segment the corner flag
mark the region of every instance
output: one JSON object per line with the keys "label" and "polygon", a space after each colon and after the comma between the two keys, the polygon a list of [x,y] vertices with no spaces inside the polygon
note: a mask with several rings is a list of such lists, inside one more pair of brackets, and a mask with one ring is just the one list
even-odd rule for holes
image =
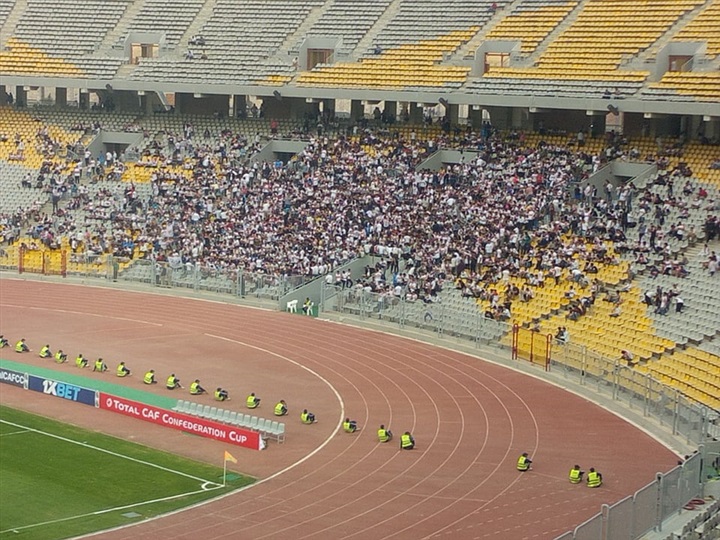
{"label": "corner flag", "polygon": [[236,464],[237,464],[237,459],[227,451],[225,451],[224,454],[224,460],[225,462],[230,461]]}

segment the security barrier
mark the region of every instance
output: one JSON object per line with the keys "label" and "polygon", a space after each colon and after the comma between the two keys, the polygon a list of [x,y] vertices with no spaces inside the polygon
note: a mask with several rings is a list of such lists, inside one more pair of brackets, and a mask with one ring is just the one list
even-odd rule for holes
{"label": "security barrier", "polygon": [[603,504],[600,512],[571,531],[559,536],[554,540],[614,540],[619,538],[636,539],[641,537],[651,530],[662,531],[662,522],[672,515],[680,512],[691,499],[701,496],[703,492],[702,464],[714,455],[720,450],[720,443],[713,442],[706,445],[701,445],[698,452],[667,473],[658,473],[655,480],[633,494],[612,505]]}

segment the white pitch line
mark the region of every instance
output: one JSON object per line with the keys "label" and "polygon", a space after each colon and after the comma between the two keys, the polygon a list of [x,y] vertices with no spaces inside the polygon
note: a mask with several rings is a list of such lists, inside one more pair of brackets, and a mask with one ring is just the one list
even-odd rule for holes
{"label": "white pitch line", "polygon": [[98,451],[124,459],[148,466],[201,482],[205,484],[212,484],[221,485],[203,478],[198,477],[179,471],[164,467],[160,465],[131,457],[123,454],[118,453],[92,445],[70,439],[64,437],[11,422],[0,418],[0,422],[12,426],[67,442],[73,444]]}
{"label": "white pitch line", "polygon": [[117,316],[92,313],[62,309],[33,306],[28,306],[9,304],[3,304],[3,307],[18,308],[54,312],[71,314],[109,319],[130,322],[139,323],[158,327],[162,327],[163,324],[154,322]]}
{"label": "white pitch line", "polygon": [[163,502],[187,496],[203,493],[215,489],[224,487],[216,483],[214,487],[193,491],[156,499],[105,509],[87,513],[33,524],[19,527],[15,527],[0,531],[0,535],[12,532],[15,533],[22,530],[54,524],[87,517],[105,514],[107,513],[135,508],[146,505]]}
{"label": "white pitch line", "polygon": [[30,431],[26,430],[20,430],[18,431],[11,432],[5,433],[0,433],[0,437],[12,435],[27,433]]}

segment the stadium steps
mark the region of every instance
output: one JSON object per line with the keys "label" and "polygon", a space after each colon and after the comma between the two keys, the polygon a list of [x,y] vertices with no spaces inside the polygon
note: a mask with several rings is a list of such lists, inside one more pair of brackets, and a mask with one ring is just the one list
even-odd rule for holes
{"label": "stadium steps", "polygon": [[402,0],[393,0],[389,5],[383,14],[379,17],[375,23],[366,34],[358,43],[351,55],[350,61],[359,61],[366,53],[372,49],[372,46],[378,36],[388,24],[392,21],[399,11]]}
{"label": "stadium steps", "polygon": [[204,5],[197,14],[194,19],[181,38],[179,42],[180,51],[184,51],[183,47],[188,45],[190,39],[194,36],[202,34],[201,30],[207,22],[212,16],[215,10],[217,2],[216,0],[206,0]]}
{"label": "stadium steps", "polygon": [[333,2],[331,1],[324,4],[313,8],[308,15],[292,34],[287,36],[283,43],[278,49],[277,54],[281,55],[286,54],[295,56],[299,51],[299,47],[309,32],[320,19],[328,4]]}
{"label": "stadium steps", "polygon": [[524,0],[514,0],[501,8],[498,8],[497,12],[489,19],[481,30],[472,38],[468,42],[461,46],[452,58],[454,60],[474,60],[476,50],[485,40],[487,33],[491,30],[519,4]]}
{"label": "stadium steps", "polygon": [[651,46],[644,54],[640,54],[637,58],[630,59],[625,63],[621,63],[620,68],[635,70],[649,70],[649,65],[655,64],[657,55],[662,48],[672,41],[675,36],[702,11],[703,11],[711,1],[707,0],[705,4],[701,5],[679,17],[666,33]]}
{"label": "stadium steps", "polygon": [[534,65],[535,61],[542,56],[550,44],[567,29],[572,25],[573,25],[590,0],[580,0],[573,10],[564,18],[562,22],[555,27],[552,32],[547,35],[544,40],[540,42],[534,52],[522,63],[514,67],[529,67]]}
{"label": "stadium steps", "polygon": [[128,28],[143,7],[144,0],[135,0],[130,3],[120,19],[120,23],[113,29],[107,33],[97,49],[97,56],[117,56],[117,51],[116,47],[123,45],[122,41],[128,32]]}
{"label": "stadium steps", "polygon": [[9,38],[13,35],[13,31],[17,26],[22,16],[26,9],[28,4],[28,0],[15,0],[14,5],[7,17],[4,24],[0,29],[0,49],[4,48]]}

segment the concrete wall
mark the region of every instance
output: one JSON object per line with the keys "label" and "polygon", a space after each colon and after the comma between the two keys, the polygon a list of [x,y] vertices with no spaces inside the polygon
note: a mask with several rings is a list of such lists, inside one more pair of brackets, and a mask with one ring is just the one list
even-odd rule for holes
{"label": "concrete wall", "polygon": [[308,143],[301,141],[273,140],[264,146],[262,150],[251,158],[251,162],[274,162],[280,159],[285,161],[287,160],[282,159],[283,155],[292,154],[296,154],[304,150]]}

